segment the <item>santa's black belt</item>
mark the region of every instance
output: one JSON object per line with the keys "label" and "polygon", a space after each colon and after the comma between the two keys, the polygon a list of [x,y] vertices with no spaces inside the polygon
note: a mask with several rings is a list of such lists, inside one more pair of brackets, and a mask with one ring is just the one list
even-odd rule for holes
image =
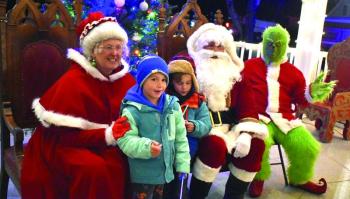
{"label": "santa's black belt", "polygon": [[222,125],[221,112],[215,112],[209,111],[211,123],[212,125],[212,127],[217,127]]}

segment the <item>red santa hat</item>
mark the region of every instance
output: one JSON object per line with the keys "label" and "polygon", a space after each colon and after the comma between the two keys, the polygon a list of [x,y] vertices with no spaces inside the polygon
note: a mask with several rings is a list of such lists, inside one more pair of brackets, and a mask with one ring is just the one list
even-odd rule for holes
{"label": "red santa hat", "polygon": [[212,42],[223,45],[225,49],[225,52],[230,56],[232,60],[235,64],[237,66],[241,69],[243,69],[243,63],[241,59],[237,56],[236,52],[236,48],[232,34],[223,26],[214,24],[212,23],[206,23],[201,26],[188,38],[187,42],[187,46],[188,52],[190,56],[195,58],[197,54],[197,52],[201,50],[205,46]]}
{"label": "red santa hat", "polygon": [[77,28],[76,32],[79,37],[80,42],[80,46],[81,46],[83,50],[83,54],[88,57],[91,55],[93,49],[98,42],[105,40],[114,38],[119,39],[124,42],[125,48],[127,44],[128,38],[126,31],[117,23],[116,18],[112,17],[106,17],[100,12],[94,12],[89,14],[87,18],[82,21]]}

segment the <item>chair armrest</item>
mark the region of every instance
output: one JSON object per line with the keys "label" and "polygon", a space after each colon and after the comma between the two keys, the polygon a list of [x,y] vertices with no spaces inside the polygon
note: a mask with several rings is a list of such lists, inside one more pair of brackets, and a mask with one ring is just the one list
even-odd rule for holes
{"label": "chair armrest", "polygon": [[[16,123],[14,119],[13,114],[11,107],[11,102],[3,102],[3,119],[7,129],[2,133],[6,133],[10,132],[13,135],[14,139],[15,153],[17,157],[19,156],[23,156],[23,147],[24,133],[23,129],[19,127]],[[10,135],[7,135],[8,139],[10,138]]]}
{"label": "chair armrest", "polygon": [[337,92],[333,100],[333,106],[332,110],[337,120],[349,120],[350,116],[350,92]]}
{"label": "chair armrest", "polygon": [[333,106],[344,106],[349,107],[350,105],[350,92],[337,92],[333,100]]}

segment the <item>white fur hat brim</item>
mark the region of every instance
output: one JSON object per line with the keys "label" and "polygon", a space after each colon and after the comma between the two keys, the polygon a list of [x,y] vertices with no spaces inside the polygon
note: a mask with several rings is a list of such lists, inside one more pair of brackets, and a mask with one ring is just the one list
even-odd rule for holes
{"label": "white fur hat brim", "polygon": [[83,52],[85,56],[89,57],[91,54],[93,49],[97,43],[105,40],[114,38],[123,41],[125,46],[127,45],[128,37],[126,31],[116,22],[112,21],[108,21],[102,23],[95,27],[81,40],[80,39],[80,44],[83,49]]}
{"label": "white fur hat brim", "polygon": [[201,26],[188,38],[187,43],[187,47],[189,55],[194,58],[196,57],[198,51],[199,51],[204,48],[203,47],[207,45],[211,42],[220,43],[224,46],[225,50],[231,58],[235,65],[241,70],[243,69],[244,65],[242,60],[237,56],[236,52],[236,48],[232,34],[223,26],[214,24],[212,23],[206,23]]}

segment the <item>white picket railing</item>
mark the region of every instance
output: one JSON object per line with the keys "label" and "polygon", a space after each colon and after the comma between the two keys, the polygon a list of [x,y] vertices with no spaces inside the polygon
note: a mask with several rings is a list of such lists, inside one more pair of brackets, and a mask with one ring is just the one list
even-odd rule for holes
{"label": "white picket railing", "polygon": [[[239,57],[240,58],[245,61],[245,60],[261,56],[261,52],[262,46],[261,48],[261,43],[258,44],[250,43],[239,41],[240,42],[235,42],[237,50],[237,53]],[[317,75],[322,71],[328,72],[327,56],[328,52],[324,51],[320,51],[317,64],[316,69],[313,70],[316,74],[313,75],[313,77],[317,77]],[[295,54],[296,49],[294,48],[289,48],[287,53],[288,59],[290,63],[294,64],[295,58],[296,52]]]}

